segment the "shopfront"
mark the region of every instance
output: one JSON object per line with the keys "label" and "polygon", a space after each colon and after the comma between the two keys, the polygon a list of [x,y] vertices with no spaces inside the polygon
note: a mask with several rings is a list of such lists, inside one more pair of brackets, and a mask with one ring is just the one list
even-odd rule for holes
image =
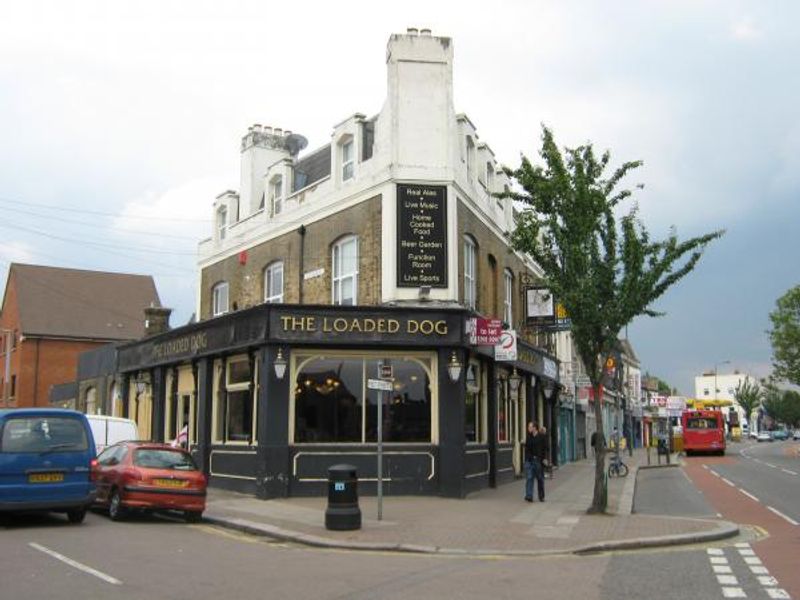
{"label": "shopfront", "polygon": [[[457,497],[520,474],[525,422],[534,411],[534,398],[541,395],[543,369],[537,349],[529,348],[515,363],[495,363],[491,347],[472,347],[465,343],[465,322],[470,313],[461,309],[416,309],[270,305],[232,313],[121,347],[118,366],[124,380],[121,405],[124,415],[137,420],[157,440],[172,440],[186,427],[191,449],[213,485],[267,497],[325,494],[328,466],[344,462],[357,466],[361,493],[374,494],[377,470],[378,405],[382,410],[384,492],[391,494],[431,494]],[[391,380],[391,391],[375,391],[368,382],[373,379]]]}

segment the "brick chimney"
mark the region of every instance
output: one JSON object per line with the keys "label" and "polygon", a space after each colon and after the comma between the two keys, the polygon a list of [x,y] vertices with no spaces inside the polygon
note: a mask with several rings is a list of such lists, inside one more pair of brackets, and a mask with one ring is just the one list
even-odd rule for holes
{"label": "brick chimney", "polygon": [[151,306],[144,309],[145,319],[145,337],[151,337],[169,331],[170,329],[169,321],[172,309],[160,307]]}

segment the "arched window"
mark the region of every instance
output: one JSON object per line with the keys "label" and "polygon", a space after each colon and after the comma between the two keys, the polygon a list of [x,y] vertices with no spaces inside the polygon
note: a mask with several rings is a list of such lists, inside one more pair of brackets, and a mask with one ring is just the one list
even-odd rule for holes
{"label": "arched window", "polygon": [[229,287],[227,282],[221,282],[212,287],[212,316],[218,316],[227,313],[229,310]]}
{"label": "arched window", "polygon": [[284,300],[284,279],[283,275],[284,271],[283,261],[279,261],[270,264],[264,271],[264,302],[269,303],[282,303]]}
{"label": "arched window", "polygon": [[341,239],[334,244],[332,250],[332,304],[337,305],[357,305],[358,271],[358,237],[350,235]]}
{"label": "arched window", "polygon": [[464,305],[468,308],[476,308],[476,292],[477,288],[476,283],[477,276],[476,267],[476,261],[477,247],[475,241],[469,236],[464,236],[463,240],[464,244],[463,246],[464,262],[463,266],[464,270]]}

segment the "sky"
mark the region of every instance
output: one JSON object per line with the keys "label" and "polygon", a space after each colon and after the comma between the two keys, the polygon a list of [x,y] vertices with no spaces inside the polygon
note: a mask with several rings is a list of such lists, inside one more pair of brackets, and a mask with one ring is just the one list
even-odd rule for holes
{"label": "sky", "polygon": [[560,146],[574,146],[590,141],[600,150],[610,149],[614,165],[639,158],[645,162],[625,183],[645,185],[635,196],[643,222],[655,238],[667,237],[673,227],[681,239],[724,228],[726,235],[709,247],[697,268],[654,304],[666,317],[637,319],[626,331],[644,370],[663,379],[686,395],[693,395],[693,377],[705,371],[745,371],[759,377],[770,373],[769,314],[779,296],[800,282],[800,132],[799,3],[726,1],[616,2],[471,1],[437,2],[410,0],[390,6],[374,2],[152,1],[0,1],[0,286],[4,286],[10,261],[154,275],[163,306],[173,307],[172,326],[187,323],[195,308],[197,242],[211,235],[212,202],[221,191],[238,188],[240,139],[253,122],[288,129],[308,137],[310,150],[328,143],[333,126],[354,113],[377,114],[385,100],[385,46],[390,35],[416,26],[453,39],[455,109],[467,114],[500,162],[515,168],[522,154],[537,159],[542,123],[552,129]]}

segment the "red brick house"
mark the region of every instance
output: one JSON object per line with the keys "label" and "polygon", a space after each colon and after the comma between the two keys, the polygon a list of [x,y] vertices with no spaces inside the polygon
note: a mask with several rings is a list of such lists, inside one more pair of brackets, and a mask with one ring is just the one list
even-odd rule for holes
{"label": "red brick house", "polygon": [[153,278],[149,276],[71,269],[12,263],[7,278],[0,318],[0,407],[47,406],[50,386],[74,380],[79,354],[107,343],[139,339],[145,335],[144,308],[161,306]]}

